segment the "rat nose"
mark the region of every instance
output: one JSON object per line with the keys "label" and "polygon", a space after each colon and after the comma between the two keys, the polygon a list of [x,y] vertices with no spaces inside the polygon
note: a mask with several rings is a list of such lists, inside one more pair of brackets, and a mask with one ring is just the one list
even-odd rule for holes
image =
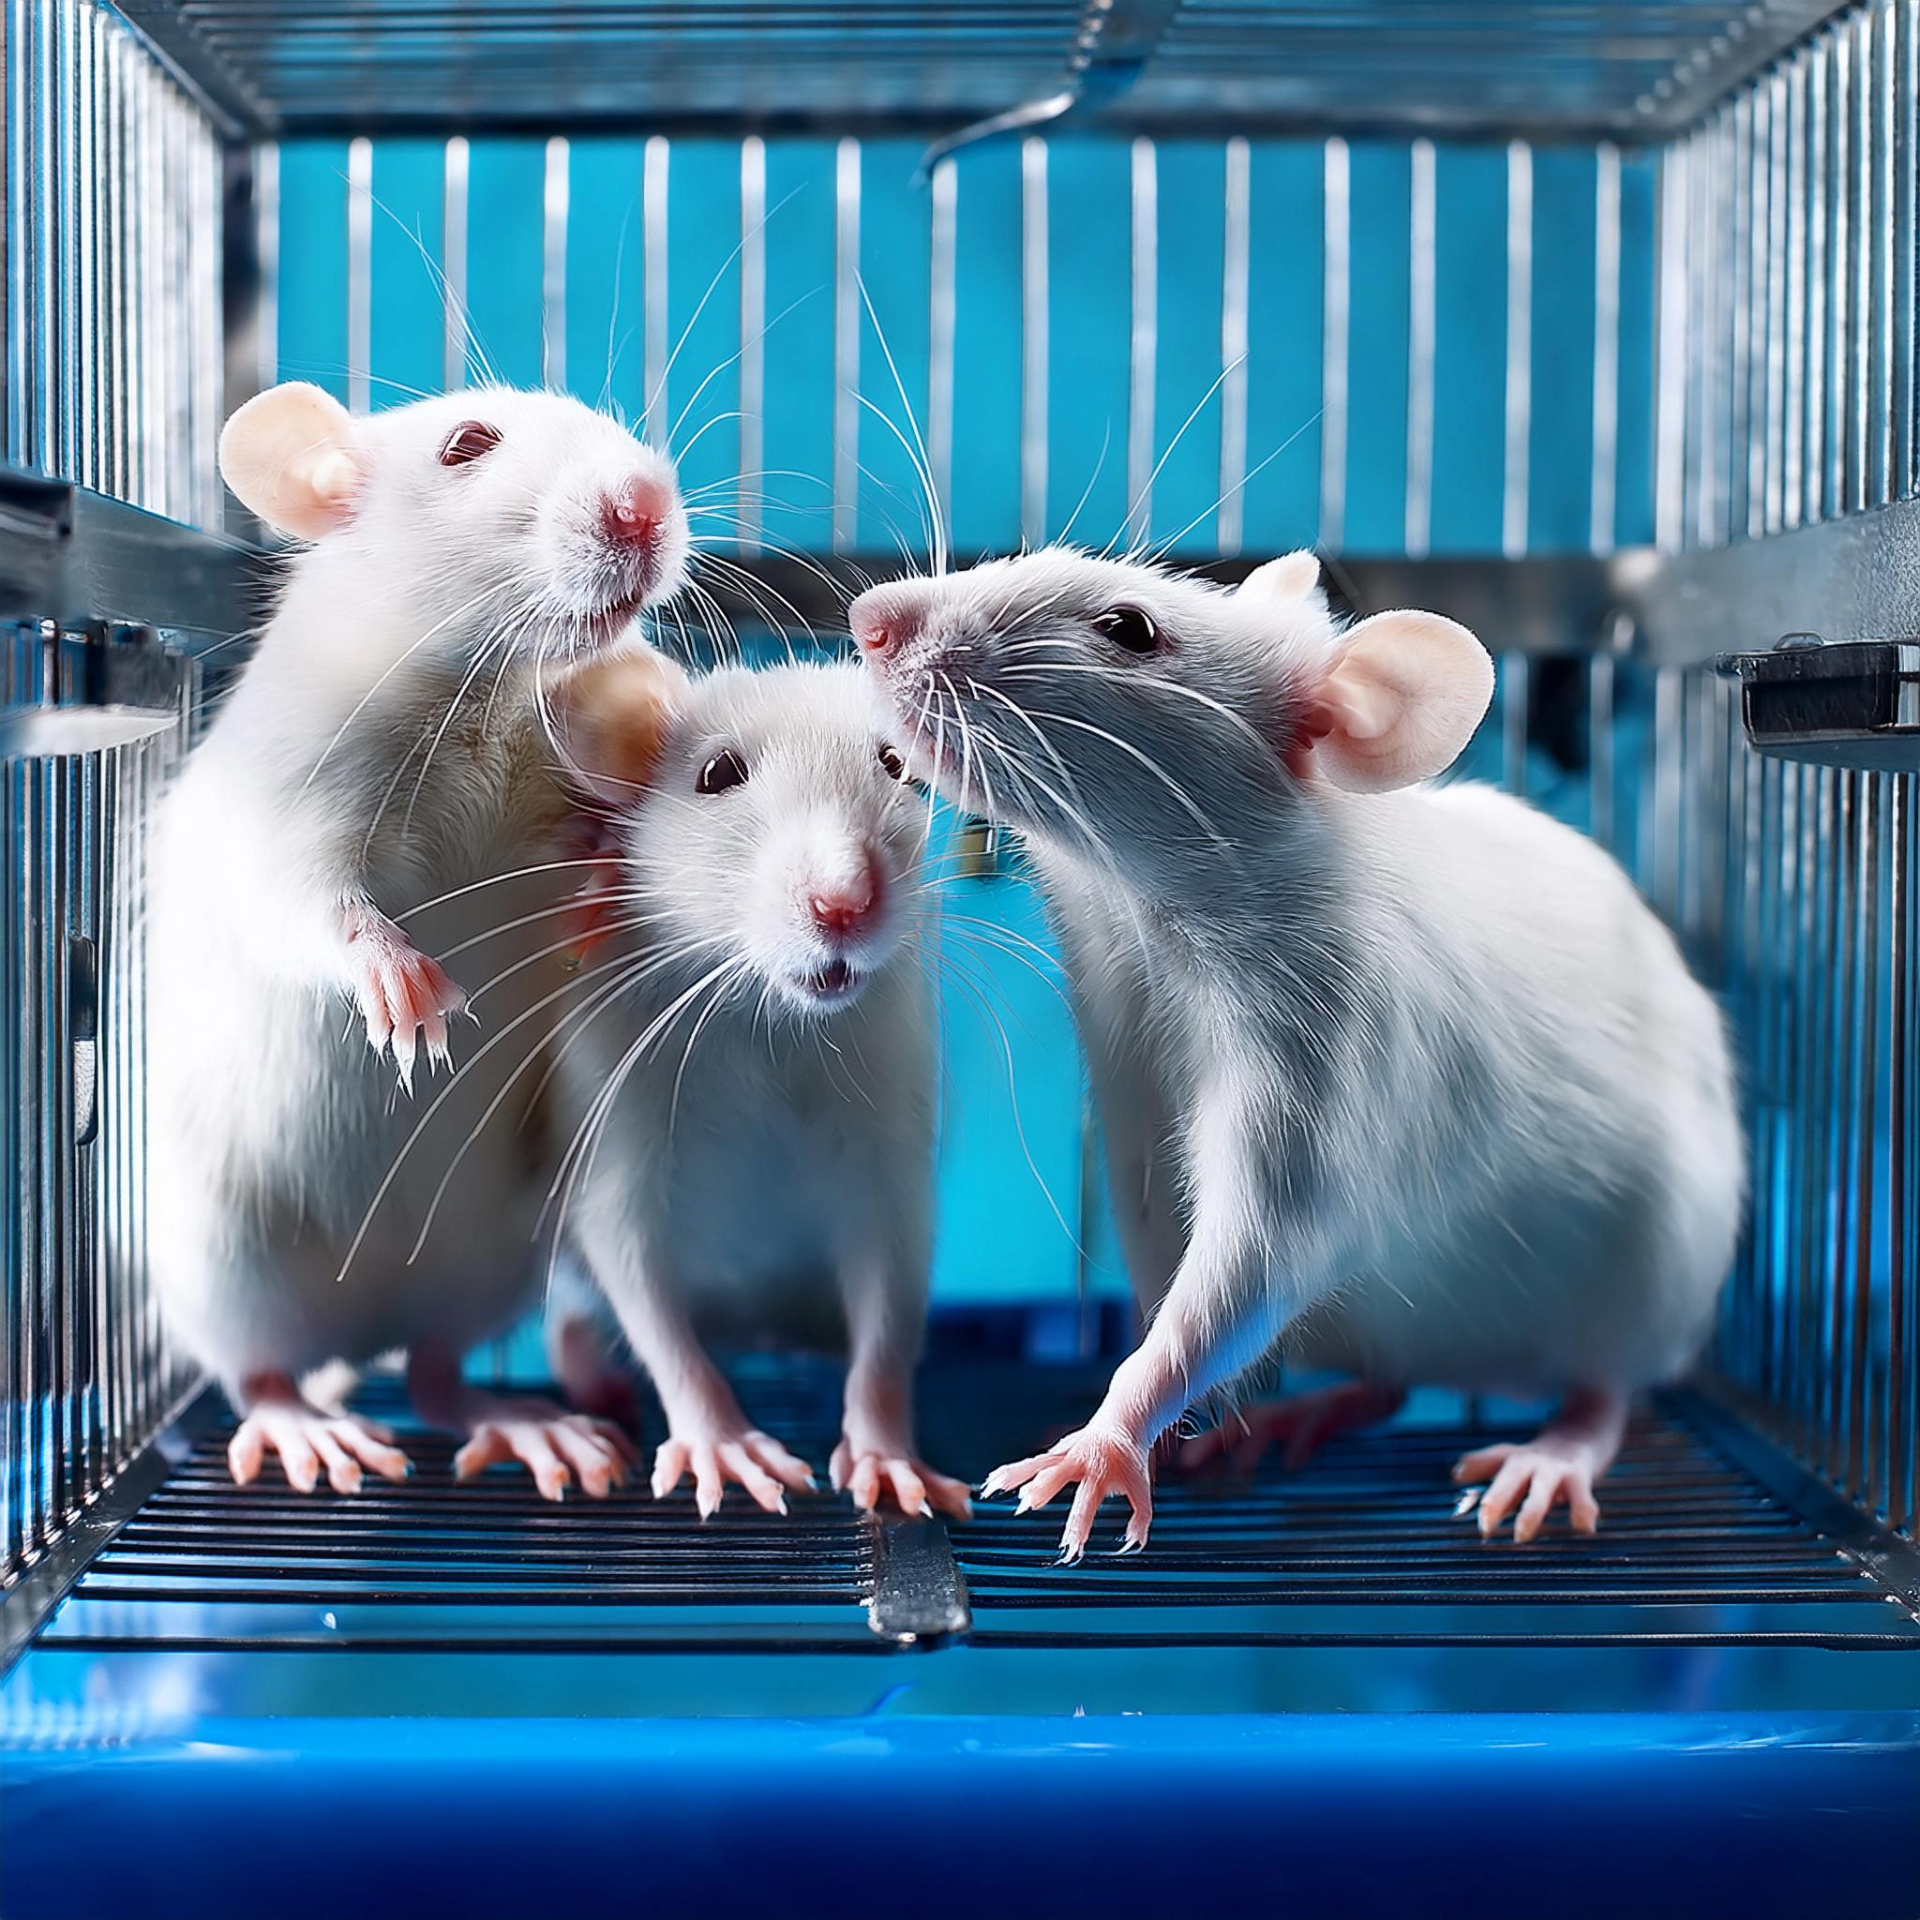
{"label": "rat nose", "polygon": [[877,661],[900,651],[917,637],[924,623],[925,609],[923,600],[897,588],[872,590],[857,597],[849,611],[850,628],[863,653]]}
{"label": "rat nose", "polygon": [[606,540],[617,549],[647,551],[655,545],[661,527],[674,509],[671,485],[661,478],[637,475],[606,493],[601,506],[601,527]]}
{"label": "rat nose", "polygon": [[808,907],[813,921],[820,931],[838,939],[847,939],[862,931],[876,915],[880,904],[881,888],[878,871],[869,858],[854,876],[817,886],[809,892]]}

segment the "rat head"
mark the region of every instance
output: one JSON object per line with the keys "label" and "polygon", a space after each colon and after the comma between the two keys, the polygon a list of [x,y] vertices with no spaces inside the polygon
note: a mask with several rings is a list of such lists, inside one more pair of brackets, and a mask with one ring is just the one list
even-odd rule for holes
{"label": "rat head", "polygon": [[558,696],[562,739],[579,781],[616,814],[625,866],[620,883],[660,944],[686,951],[685,972],[737,961],[756,992],[806,1014],[826,1013],[853,1001],[875,973],[889,964],[918,919],[926,809],[906,783],[903,757],[887,742],[888,719],[864,675],[852,663],[721,670],[691,679],[655,653],[634,651],[570,677]]}
{"label": "rat head", "polygon": [[671,597],[683,581],[690,538],[672,464],[609,418],[566,396],[496,387],[475,388],[356,418],[315,385],[288,382],[254,397],[230,417],[219,443],[222,474],[235,495],[264,522],[344,559],[415,627],[437,627],[454,651],[507,632],[562,659],[598,652],[624,630],[636,614]]}
{"label": "rat head", "polygon": [[1148,566],[1054,548],[937,578],[893,582],[865,592],[851,608],[852,629],[894,712],[911,761],[957,800],[1082,854],[1108,859],[1144,878],[1203,870],[1288,814],[1309,785],[1379,792],[1442,772],[1466,743],[1492,696],[1492,663],[1472,634],[1435,614],[1384,612],[1342,630],[1329,611],[1314,554],[1301,552],[1267,563],[1234,590]]}

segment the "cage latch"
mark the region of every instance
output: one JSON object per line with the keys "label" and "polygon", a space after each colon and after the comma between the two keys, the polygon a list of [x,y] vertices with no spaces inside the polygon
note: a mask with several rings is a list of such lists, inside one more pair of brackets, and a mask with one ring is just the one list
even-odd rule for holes
{"label": "cage latch", "polygon": [[1816,764],[1895,772],[1920,770],[1920,639],[1896,639],[1838,643],[1810,634],[1790,634],[1769,651],[1725,654],[1715,662],[1719,671],[1740,681],[1744,729],[1751,744],[1759,753]]}

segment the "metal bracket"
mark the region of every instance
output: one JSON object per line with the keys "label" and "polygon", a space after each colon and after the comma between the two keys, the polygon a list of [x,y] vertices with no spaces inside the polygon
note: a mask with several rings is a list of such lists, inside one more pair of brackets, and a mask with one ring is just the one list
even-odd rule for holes
{"label": "metal bracket", "polygon": [[256,547],[196,530],[84,488],[0,466],[0,620],[51,621],[67,630],[116,623],[160,630],[178,638],[186,651],[204,651],[259,623],[272,587],[272,558]]}
{"label": "metal bracket", "polygon": [[1769,652],[1726,653],[1715,662],[1719,672],[1741,683],[1742,716],[1749,743],[1761,754],[1804,762],[1893,772],[1920,771],[1920,639],[1824,644],[1816,634],[1786,636]]}
{"label": "metal bracket", "polygon": [[874,1586],[867,1606],[872,1633],[902,1648],[933,1649],[971,1631],[971,1611],[965,1580],[955,1561],[944,1525],[937,1519],[916,1517],[873,1520]]}

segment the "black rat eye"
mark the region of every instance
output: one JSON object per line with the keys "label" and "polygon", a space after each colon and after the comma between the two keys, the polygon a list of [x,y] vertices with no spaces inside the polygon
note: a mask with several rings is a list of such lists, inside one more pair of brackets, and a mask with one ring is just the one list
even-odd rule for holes
{"label": "black rat eye", "polygon": [[1159,629],[1146,611],[1130,606],[1119,606],[1093,617],[1093,629],[1130,653],[1147,654],[1156,650],[1160,641]]}
{"label": "black rat eye", "polygon": [[503,437],[499,429],[481,421],[469,420],[456,426],[443,444],[438,457],[441,465],[449,468],[463,465],[478,459],[498,445]]}
{"label": "black rat eye", "polygon": [[892,779],[899,781],[906,779],[906,765],[900,753],[889,744],[883,743],[878,746],[878,758],[881,766]]}
{"label": "black rat eye", "polygon": [[734,749],[725,749],[713,756],[700,771],[696,784],[696,791],[702,795],[713,795],[744,783],[748,778],[748,768],[742,756]]}

